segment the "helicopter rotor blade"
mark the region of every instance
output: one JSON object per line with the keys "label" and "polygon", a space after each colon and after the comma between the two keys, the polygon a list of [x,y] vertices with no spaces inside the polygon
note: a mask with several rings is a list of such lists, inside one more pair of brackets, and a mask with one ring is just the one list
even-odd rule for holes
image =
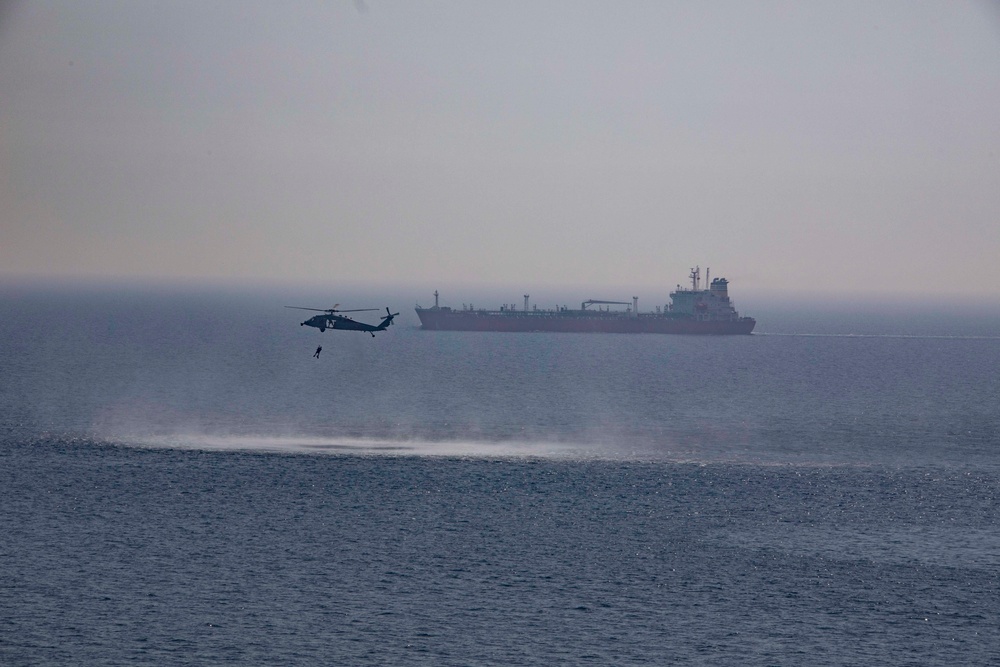
{"label": "helicopter rotor blade", "polygon": [[333,308],[326,309],[292,306],[285,306],[286,308],[299,309],[331,314],[341,312],[362,312],[379,310],[377,308],[371,309],[351,309],[341,310],[336,307],[341,304],[335,304]]}
{"label": "helicopter rotor blade", "polygon": [[336,307],[340,305],[339,303],[334,305],[334,307],[329,309],[322,309],[306,307],[292,306],[284,306],[287,308],[304,310],[325,313],[331,316],[336,313],[365,312],[380,310],[376,308],[364,309],[351,309],[341,310]]}

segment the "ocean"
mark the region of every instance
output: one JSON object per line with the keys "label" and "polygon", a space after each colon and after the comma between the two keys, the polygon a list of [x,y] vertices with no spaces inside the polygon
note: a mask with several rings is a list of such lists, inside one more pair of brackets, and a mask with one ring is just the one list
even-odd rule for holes
{"label": "ocean", "polygon": [[[272,290],[14,284],[0,288],[0,665],[326,664],[359,665],[975,665],[1000,664],[1000,318],[997,307],[914,305],[889,308],[736,304],[759,321],[753,336],[720,337],[428,332],[419,329],[410,298],[372,288],[341,308],[390,306],[402,315],[385,333],[321,332],[297,325],[309,315],[283,305],[329,307],[325,297]],[[357,320],[377,322],[377,313],[359,313]]]}

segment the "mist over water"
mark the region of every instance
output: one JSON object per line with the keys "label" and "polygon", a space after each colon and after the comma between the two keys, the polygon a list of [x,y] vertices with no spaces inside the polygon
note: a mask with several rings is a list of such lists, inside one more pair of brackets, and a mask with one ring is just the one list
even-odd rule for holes
{"label": "mist over water", "polygon": [[[347,664],[746,664],[988,664],[1000,659],[997,617],[1000,516],[1000,341],[990,329],[993,313],[924,310],[893,318],[798,309],[740,309],[758,318],[759,335],[728,337],[426,332],[392,294],[322,296],[191,289],[21,288],[0,293],[0,502],[0,554],[0,609],[13,610],[0,628],[0,661],[107,664],[177,661],[244,664],[331,661]],[[389,307],[402,314],[385,333],[317,332],[284,305],[328,307]]]}
{"label": "mist over water", "polygon": [[[784,320],[760,319],[761,334],[747,337],[629,336],[431,332],[419,331],[413,311],[393,301],[393,296],[342,297],[342,307],[376,307],[384,301],[401,314],[395,326],[374,338],[360,332],[324,332],[299,325],[304,313],[282,307],[301,304],[288,294],[121,290],[8,293],[3,326],[7,428],[160,446],[345,451],[562,456],[679,460],[844,463],[954,459],[955,463],[992,457],[989,445],[996,431],[998,340],[982,334],[981,319],[910,317],[922,325],[906,330],[907,321],[873,320],[869,312],[852,325],[843,316],[799,311]],[[314,295],[310,294],[303,305],[331,306]],[[311,356],[320,343],[324,348],[319,360]]]}
{"label": "mist over water", "polygon": [[[542,455],[574,449],[590,456],[774,460],[851,461],[902,455],[895,438],[908,438],[917,429],[950,443],[955,453],[969,453],[995,423],[997,340],[981,337],[971,316],[972,335],[951,317],[948,338],[933,338],[900,330],[898,321],[861,320],[851,332],[865,337],[813,337],[841,333],[846,325],[842,316],[825,323],[818,312],[758,324],[763,334],[747,337],[516,335],[420,331],[411,309],[391,303],[401,314],[395,326],[374,338],[359,332],[325,332],[298,326],[304,314],[281,306],[300,305],[291,295],[121,290],[90,292],[35,291],[8,296],[4,326],[6,387],[16,404],[14,427],[112,440],[238,447],[302,448],[302,442],[361,443],[362,450],[406,446],[410,452],[431,452],[435,442],[479,452],[499,451],[496,443],[520,443],[505,450]],[[373,307],[394,297],[369,297],[372,304],[347,295],[341,307]],[[310,294],[305,305],[332,306]],[[319,360],[310,356],[319,343],[325,348]]]}
{"label": "mist over water", "polygon": [[390,439],[293,436],[226,435],[178,432],[170,435],[137,435],[116,441],[110,437],[105,440],[125,446],[190,449],[212,451],[251,451],[285,453],[317,453],[374,456],[411,456],[490,459],[507,458],[516,459],[541,458],[582,460],[613,457],[608,453],[583,446],[556,443],[503,441],[499,442],[479,442],[455,440],[441,441]]}

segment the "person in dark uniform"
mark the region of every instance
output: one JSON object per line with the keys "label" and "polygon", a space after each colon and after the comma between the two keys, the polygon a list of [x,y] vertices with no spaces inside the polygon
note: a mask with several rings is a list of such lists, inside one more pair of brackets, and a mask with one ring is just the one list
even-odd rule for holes
{"label": "person in dark uniform", "polygon": [[318,346],[313,356],[315,358],[319,358],[322,350],[322,345]]}

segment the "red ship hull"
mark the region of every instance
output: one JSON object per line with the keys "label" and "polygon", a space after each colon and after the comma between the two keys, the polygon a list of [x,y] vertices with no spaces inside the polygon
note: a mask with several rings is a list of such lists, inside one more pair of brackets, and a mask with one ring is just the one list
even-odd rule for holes
{"label": "red ship hull", "polygon": [[752,333],[756,322],[753,318],[743,317],[727,320],[701,320],[694,317],[681,317],[648,313],[633,315],[617,313],[580,311],[558,312],[534,311],[485,311],[467,310],[457,311],[446,308],[418,308],[416,312],[424,329],[450,331],[539,332],[684,334],[703,335],[743,335]]}

